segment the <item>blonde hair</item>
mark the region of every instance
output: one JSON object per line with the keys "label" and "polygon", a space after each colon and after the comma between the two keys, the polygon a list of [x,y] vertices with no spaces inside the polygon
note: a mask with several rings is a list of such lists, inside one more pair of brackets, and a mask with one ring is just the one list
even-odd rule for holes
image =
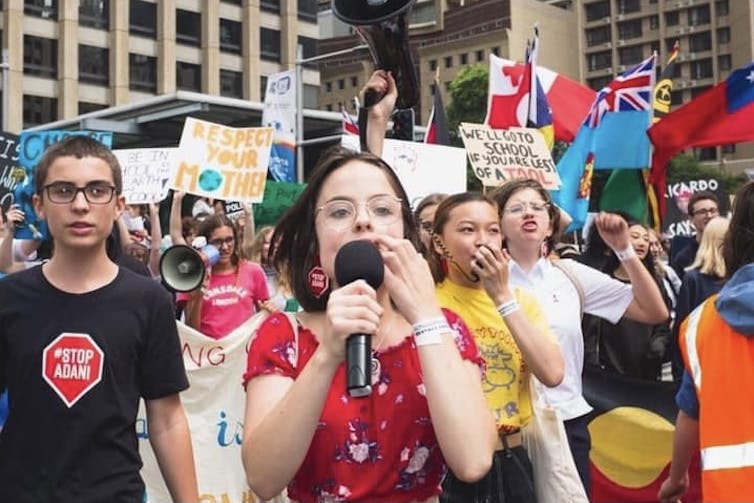
{"label": "blonde hair", "polygon": [[701,242],[694,261],[686,270],[697,268],[702,273],[722,278],[726,277],[726,269],[722,251],[723,242],[729,226],[729,219],[722,217],[715,217],[708,222],[703,232]]}

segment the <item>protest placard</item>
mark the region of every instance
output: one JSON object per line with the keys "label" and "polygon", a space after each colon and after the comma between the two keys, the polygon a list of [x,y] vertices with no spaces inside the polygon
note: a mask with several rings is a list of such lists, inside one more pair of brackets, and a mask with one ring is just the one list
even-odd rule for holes
{"label": "protest placard", "polygon": [[168,183],[172,173],[174,148],[147,148],[143,149],[122,149],[113,151],[120,164],[123,177],[123,193],[127,204],[137,204],[158,203],[166,198],[169,190]]}
{"label": "protest placard", "polygon": [[296,200],[305,188],[305,184],[301,184],[284,182],[268,181],[265,190],[263,201],[259,204],[253,206],[253,212],[255,224],[257,228],[267,225],[275,225],[282,215]]}
{"label": "protest placard", "polygon": [[712,178],[700,179],[702,178],[667,184],[666,199],[666,212],[662,220],[662,230],[670,238],[677,236],[695,236],[695,230],[688,217],[688,203],[693,194],[700,191],[708,191],[715,194],[719,202],[719,210],[721,215],[726,215],[729,209],[728,198],[722,186],[717,179]]}
{"label": "protest placard", "polygon": [[[409,198],[409,203],[413,209],[424,196],[434,193],[440,193],[451,194],[465,191],[467,182],[466,155],[464,149],[448,146],[390,139],[385,139],[383,147],[382,157],[391,167],[398,177]],[[341,145],[352,150],[359,150],[359,137],[354,135],[343,135],[341,139]]]}
{"label": "protest placard", "polygon": [[34,171],[37,164],[48,147],[70,136],[88,136],[99,141],[109,148],[112,146],[112,132],[90,131],[51,130],[49,131],[23,131],[19,138],[18,163],[24,172],[24,176],[20,178],[14,189],[14,203],[25,213],[25,220],[23,224],[16,227],[15,234],[16,239],[26,239],[45,240],[48,236],[46,224],[35,213],[32,201],[35,189],[34,184]]}
{"label": "protest placard", "polygon": [[484,186],[499,186],[511,180],[520,179],[535,179],[547,189],[552,190],[559,188],[561,183],[556,168],[541,132],[537,129],[513,127],[505,130],[493,129],[485,125],[463,123],[458,127],[474,172]]}
{"label": "protest placard", "polygon": [[183,130],[179,147],[175,155],[175,169],[170,184],[170,188],[214,199],[235,200],[246,202],[260,202],[263,197],[273,136],[273,128],[235,128],[187,117]]}
{"label": "protest placard", "polygon": [[14,202],[14,192],[16,185],[25,178],[25,171],[18,164],[18,155],[19,147],[18,136],[8,132],[0,132],[0,205],[5,213]]}

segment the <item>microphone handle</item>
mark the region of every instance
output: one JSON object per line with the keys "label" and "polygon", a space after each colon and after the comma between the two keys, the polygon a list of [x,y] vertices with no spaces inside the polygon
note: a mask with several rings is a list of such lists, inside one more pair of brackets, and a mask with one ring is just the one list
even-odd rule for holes
{"label": "microphone handle", "polygon": [[371,336],[366,334],[351,334],[346,341],[346,355],[347,389],[350,396],[355,397],[364,397],[370,395],[372,390],[371,383]]}

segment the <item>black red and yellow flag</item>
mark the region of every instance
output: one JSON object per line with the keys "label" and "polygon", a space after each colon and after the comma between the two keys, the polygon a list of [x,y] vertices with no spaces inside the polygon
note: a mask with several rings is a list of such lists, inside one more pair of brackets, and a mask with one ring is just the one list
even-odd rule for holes
{"label": "black red and yellow flag", "polygon": [[[653,122],[656,122],[665,115],[669,113],[672,101],[673,77],[675,70],[675,66],[680,50],[680,46],[679,41],[676,41],[673,46],[669,55],[666,65],[658,78],[654,89],[653,104],[653,109],[654,113]],[[664,181],[665,177],[658,177],[664,182],[652,184],[649,183],[649,170],[643,170],[642,172],[646,189],[650,218],[650,224],[658,234],[661,230],[661,215],[659,198],[665,198],[666,189]]]}
{"label": "black red and yellow flag", "polygon": [[[589,428],[592,444],[590,455],[592,484],[591,503],[604,503],[625,502],[642,503],[657,502],[657,494],[662,483],[668,476],[672,452],[674,426],[677,410],[674,399],[676,387],[673,383],[639,380],[610,373],[588,366],[584,369],[583,384],[584,397],[595,408],[590,416]],[[699,455],[695,455],[689,471],[690,487],[682,502],[701,502]]]}

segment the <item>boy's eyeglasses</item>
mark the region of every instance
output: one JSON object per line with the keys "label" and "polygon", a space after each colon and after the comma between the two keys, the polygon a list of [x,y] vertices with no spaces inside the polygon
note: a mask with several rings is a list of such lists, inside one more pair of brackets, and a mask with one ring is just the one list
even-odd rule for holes
{"label": "boy's eyeglasses", "polygon": [[48,198],[52,203],[61,204],[68,204],[73,202],[76,198],[79,192],[82,192],[87,202],[91,204],[106,204],[111,202],[116,190],[115,186],[102,182],[91,182],[83,187],[79,187],[72,183],[68,182],[55,182],[42,187],[47,193]]}

